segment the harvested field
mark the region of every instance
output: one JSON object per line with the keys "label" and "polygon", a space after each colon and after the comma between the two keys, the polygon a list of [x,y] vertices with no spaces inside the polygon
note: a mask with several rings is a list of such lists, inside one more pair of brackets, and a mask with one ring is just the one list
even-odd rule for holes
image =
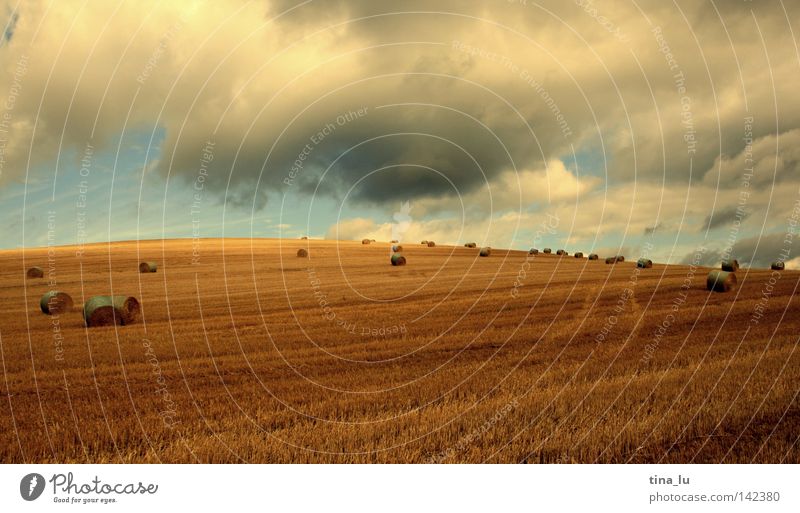
{"label": "harvested field", "polygon": [[[80,260],[70,246],[54,249],[56,285],[26,280],[21,251],[0,251],[0,358],[4,369],[0,405],[0,462],[49,462],[800,462],[799,272],[781,271],[767,302],[760,301],[774,271],[739,269],[736,290],[723,294],[706,291],[708,269],[658,264],[644,271],[629,261],[605,266],[601,261],[528,255],[528,251],[493,250],[490,259],[464,247],[408,245],[408,266],[388,266],[388,245],[308,240],[203,239],[195,249],[191,240],[124,242],[88,246]],[[134,325],[86,328],[79,310],[49,316],[40,314],[39,297],[53,286],[71,295],[78,307],[92,295],[135,295],[142,307]],[[152,277],[137,272],[139,254],[157,254],[162,272]],[[44,261],[48,249],[25,249],[26,261]],[[295,257],[299,248],[310,248],[307,260]]]}

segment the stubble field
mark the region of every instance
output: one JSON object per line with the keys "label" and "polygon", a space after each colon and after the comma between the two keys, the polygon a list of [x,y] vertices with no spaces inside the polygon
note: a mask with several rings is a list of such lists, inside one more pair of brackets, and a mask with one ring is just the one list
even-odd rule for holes
{"label": "stubble field", "polygon": [[[79,259],[73,247],[0,252],[0,462],[800,462],[800,379],[798,271],[739,270],[739,289],[725,295],[705,290],[706,268],[655,265],[638,271],[633,261],[610,266],[601,261],[503,251],[479,259],[477,249],[404,243],[408,266],[389,266],[389,244],[298,240],[208,239],[193,247],[192,241],[150,241],[91,245]],[[141,320],[130,326],[85,329],[79,307],[92,294],[136,295],[143,307]],[[75,311],[51,317],[39,312],[39,297],[50,288],[48,275],[76,300]],[[45,279],[25,279],[24,270],[34,264],[45,268]],[[158,261],[158,273],[138,274],[139,261]],[[309,248],[309,259],[294,256],[300,247]]]}

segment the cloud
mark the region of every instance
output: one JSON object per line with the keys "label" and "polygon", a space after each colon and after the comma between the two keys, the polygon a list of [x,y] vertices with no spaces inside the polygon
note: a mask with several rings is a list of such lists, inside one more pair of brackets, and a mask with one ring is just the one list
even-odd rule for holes
{"label": "cloud", "polygon": [[[787,268],[795,264],[798,257],[793,257],[797,250],[792,248],[792,244],[787,242],[786,233],[774,232],[756,236],[740,239],[734,244],[729,257],[737,259],[742,267],[769,268],[772,262],[783,260],[787,263]],[[717,266],[723,258],[728,258],[728,253],[721,247],[708,247],[698,263],[705,266]],[[692,263],[694,256],[694,251],[682,258],[682,263],[687,264]]]}
{"label": "cloud", "polygon": [[[591,11],[573,2],[443,1],[432,13],[429,2],[412,0],[388,3],[361,1],[243,3],[236,1],[169,3],[152,1],[101,3],[88,8],[40,0],[21,4],[12,38],[0,48],[3,54],[0,94],[17,89],[4,151],[0,186],[73,174],[87,144],[110,153],[124,131],[160,134],[148,151],[148,180],[193,184],[208,140],[215,144],[204,193],[248,212],[265,208],[272,196],[319,196],[391,213],[398,201],[413,200],[417,234],[457,241],[467,219],[474,239],[485,229],[502,231],[495,239],[513,238],[516,223],[529,230],[545,212],[560,215],[563,239],[588,244],[599,236],[656,236],[661,225],[697,235],[696,226],[720,227],[737,201],[743,172],[752,156],[748,224],[768,220],[766,230],[791,204],[800,169],[800,108],[795,89],[800,77],[788,20],[800,17],[800,4],[678,6],[661,2],[595,2]],[[339,234],[386,229],[342,220]],[[504,220],[502,229],[486,220],[487,211]]]}
{"label": "cloud", "polygon": [[785,262],[785,269],[790,270],[800,270],[800,257],[796,257],[792,259]]}
{"label": "cloud", "polygon": [[730,226],[736,218],[741,221],[747,218],[751,214],[744,209],[737,209],[737,207],[729,206],[708,215],[700,229],[703,230],[711,230],[723,226]]}

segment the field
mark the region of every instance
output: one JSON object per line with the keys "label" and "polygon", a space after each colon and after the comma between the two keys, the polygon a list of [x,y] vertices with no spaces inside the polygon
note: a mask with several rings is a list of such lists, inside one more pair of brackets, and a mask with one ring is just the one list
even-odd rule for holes
{"label": "field", "polygon": [[[295,240],[204,239],[194,248],[191,240],[126,242],[88,246],[80,259],[74,247],[0,252],[0,462],[726,462],[800,462],[800,376],[798,271],[739,270],[739,287],[732,293],[708,293],[705,287],[706,268],[658,265],[637,271],[634,261],[610,265],[600,261],[495,250],[489,258],[478,258],[478,249],[405,243],[408,266],[389,266],[389,244]],[[142,302],[142,319],[128,326],[85,329],[79,307],[88,296],[109,293],[134,295]],[[49,289],[48,276],[75,299],[75,311],[51,317],[39,312],[39,297]],[[24,270],[34,264],[45,268],[45,279],[25,279]],[[138,274],[139,261],[158,261],[158,273]],[[295,256],[299,247],[308,247],[309,259]]]}

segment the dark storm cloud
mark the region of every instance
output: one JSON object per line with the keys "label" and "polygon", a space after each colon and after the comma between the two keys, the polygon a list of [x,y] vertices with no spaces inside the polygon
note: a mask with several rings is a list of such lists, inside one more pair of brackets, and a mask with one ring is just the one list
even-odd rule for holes
{"label": "dark storm cloud", "polygon": [[[749,237],[737,241],[730,252],[717,249],[706,249],[698,263],[700,265],[713,267],[719,265],[723,258],[728,257],[737,259],[741,265],[756,268],[768,268],[772,262],[779,260],[789,261],[799,255],[797,250],[792,248],[792,242],[787,242],[786,233],[774,232],[759,236]],[[696,253],[692,252],[684,257],[681,263],[686,264],[693,263]]]}
{"label": "dark storm cloud", "polygon": [[797,251],[792,251],[792,243],[787,242],[786,233],[770,233],[770,234],[742,239],[735,244],[732,252],[732,256],[738,259],[741,263],[745,263],[752,267],[761,268],[769,267],[771,263],[777,260],[790,260],[797,255]]}
{"label": "dark storm cloud", "polygon": [[[728,3],[685,5],[648,1],[637,3],[648,19],[631,2],[593,2],[589,10],[574,2],[445,1],[435,4],[414,0],[388,3],[344,0],[331,2],[205,3],[191,10],[186,4],[132,3],[80,11],[81,24],[104,30],[67,32],[63,18],[79,14],[68,4],[25,3],[7,56],[12,64],[24,53],[36,54],[25,74],[23,91],[13,113],[13,139],[6,149],[2,181],[22,180],[31,155],[35,165],[51,163],[60,155],[81,154],[89,139],[102,151],[122,130],[158,128],[167,134],[158,152],[157,175],[193,184],[202,148],[210,137],[217,142],[208,180],[208,195],[248,208],[262,208],[269,195],[319,193],[339,198],[348,193],[355,201],[376,203],[421,196],[446,200],[474,191],[513,168],[536,169],[551,159],[567,160],[588,147],[596,157],[586,165],[588,173],[608,177],[610,184],[662,183],[672,194],[699,180],[710,187],[731,188],[741,181],[746,133],[750,129],[757,171],[752,190],[769,190],[773,175],[784,181],[798,172],[797,144],[800,110],[795,95],[799,64],[781,5]],[[311,136],[343,114],[365,107],[370,114],[338,128],[314,147],[292,187],[283,182]],[[371,137],[414,132],[424,135],[388,137],[364,144]],[[797,18],[799,5],[783,3],[790,19]],[[5,91],[13,79],[13,66],[8,65],[2,86]],[[361,178],[384,165],[396,170]],[[401,103],[429,104],[420,106],[377,107]],[[60,55],[40,49],[64,47]],[[138,79],[149,64],[147,80]],[[321,171],[333,165],[320,183]]]}
{"label": "dark storm cloud", "polygon": [[734,221],[737,220],[742,221],[750,216],[750,212],[745,209],[738,209],[734,206],[730,206],[716,211],[710,214],[705,220],[700,229],[700,231],[705,233],[706,229],[711,230],[724,226],[731,226]]}

